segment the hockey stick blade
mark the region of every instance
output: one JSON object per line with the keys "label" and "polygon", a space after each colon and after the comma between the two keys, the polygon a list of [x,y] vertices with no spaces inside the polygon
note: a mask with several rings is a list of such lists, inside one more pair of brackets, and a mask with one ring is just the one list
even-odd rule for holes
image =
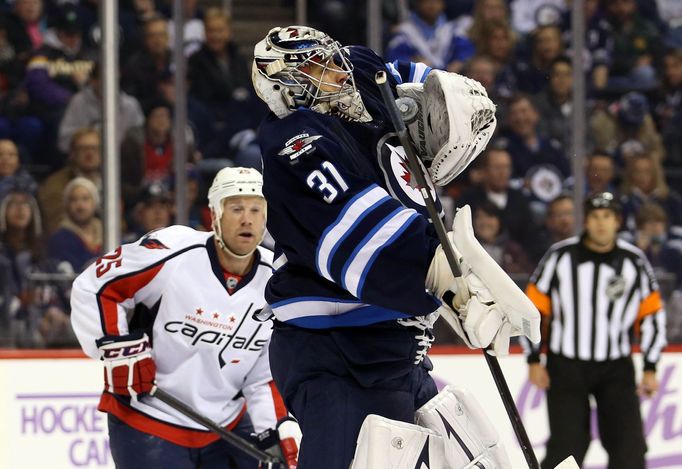
{"label": "hockey stick blade", "polygon": [[[410,139],[408,132],[387,79],[387,74],[385,70],[379,70],[375,75],[375,81],[379,88],[390,118],[407,156],[410,171],[417,180],[423,198],[451,270],[455,277],[460,277],[462,274],[454,252],[451,246],[443,223],[440,218],[426,180],[426,176],[422,170],[415,150]],[[484,355],[520,447],[530,469],[540,469],[540,466],[532,448],[531,444],[499,364],[497,357],[488,354],[486,350],[483,350]]]}
{"label": "hockey stick blade", "polygon": [[215,433],[234,447],[265,464],[264,468],[273,469],[282,468],[286,467],[285,463],[280,459],[259,449],[253,444],[241,437],[225,429],[208,418],[200,414],[190,407],[165,391],[155,386],[150,395],[158,399],[195,422],[201,425]]}

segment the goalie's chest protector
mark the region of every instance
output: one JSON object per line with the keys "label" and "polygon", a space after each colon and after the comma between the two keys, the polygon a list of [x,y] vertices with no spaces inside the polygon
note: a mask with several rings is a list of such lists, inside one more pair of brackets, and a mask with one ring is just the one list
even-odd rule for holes
{"label": "goalie's chest protector", "polygon": [[[348,147],[347,153],[358,167],[363,168],[363,172],[372,171],[376,183],[384,187],[392,197],[400,201],[405,207],[414,209],[428,218],[426,207],[415,177],[410,173],[406,153],[391,123],[378,86],[374,80],[376,72],[381,70],[386,71],[386,65],[372,50],[364,47],[355,46],[350,49],[350,59],[354,66],[353,76],[366,108],[374,119],[368,123],[350,122],[335,118],[330,118],[326,121],[335,121],[330,128],[339,143]],[[440,214],[442,209],[433,185],[427,175],[427,181],[430,187]],[[387,73],[392,89],[395,90],[396,82],[392,74]],[[420,161],[424,174],[429,173]]]}

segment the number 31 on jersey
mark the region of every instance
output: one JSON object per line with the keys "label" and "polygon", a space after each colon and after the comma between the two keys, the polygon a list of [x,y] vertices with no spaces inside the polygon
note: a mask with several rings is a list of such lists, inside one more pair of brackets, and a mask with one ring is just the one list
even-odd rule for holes
{"label": "number 31 on jersey", "polygon": [[340,192],[346,192],[349,188],[336,168],[330,161],[324,161],[321,165],[321,169],[312,171],[306,178],[307,185],[311,188],[320,192],[327,203],[332,203]]}

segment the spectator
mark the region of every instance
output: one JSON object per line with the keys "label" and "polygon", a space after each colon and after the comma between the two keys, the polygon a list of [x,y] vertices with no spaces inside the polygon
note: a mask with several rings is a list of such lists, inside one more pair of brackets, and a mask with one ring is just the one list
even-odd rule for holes
{"label": "spectator", "polygon": [[547,207],[547,214],[545,218],[544,226],[539,233],[539,242],[528,247],[527,251],[537,263],[545,253],[554,244],[560,241],[567,239],[575,234],[575,211],[574,202],[572,196],[567,194],[561,194],[550,202]]}
{"label": "spectator", "polygon": [[13,299],[9,304],[11,334],[15,345],[22,347],[35,347],[49,344],[49,334],[43,335],[47,330],[39,328],[43,317],[54,318],[59,324],[69,326],[67,322],[57,320],[62,315],[67,303],[67,296],[64,288],[60,285],[36,285],[29,277],[34,272],[54,273],[56,269],[46,258],[42,240],[41,220],[37,202],[31,194],[20,188],[14,188],[0,202],[0,255],[8,260],[10,264],[9,294]]}
{"label": "spectator", "polygon": [[[45,37],[43,46],[34,53],[27,66],[26,87],[31,103],[47,127],[47,137],[50,145],[55,143],[59,122],[71,97],[84,86],[94,64],[94,54],[82,47],[81,34],[82,30],[81,19],[76,8],[69,3],[60,8],[54,30],[49,30]],[[41,162],[56,166],[53,152],[47,152]]]}
{"label": "spectator", "polygon": [[171,65],[172,56],[169,47],[169,37],[167,20],[160,15],[147,20],[144,26],[144,39],[143,48],[132,55],[125,62],[122,69],[121,82],[122,89],[139,100],[143,108],[151,101],[158,99],[162,96],[159,90],[159,84],[173,75]]}
{"label": "spectator", "polygon": [[103,231],[101,221],[96,214],[100,205],[99,191],[95,185],[88,179],[84,177],[76,177],[67,184],[63,192],[64,217],[58,230],[50,236],[47,242],[48,256],[58,262],[67,262],[71,267],[71,271],[78,273],[82,272],[94,259],[102,254]]}
{"label": "spectator", "polygon": [[558,26],[549,25],[545,26],[541,26],[534,31],[529,38],[531,46],[530,57],[515,61],[514,72],[519,90],[532,94],[541,92],[546,88],[550,77],[550,69],[555,60],[562,56],[564,49],[561,35],[561,31]]}
{"label": "spectator", "polygon": [[674,48],[682,48],[682,3],[676,0],[657,0],[658,12],[661,20],[664,24],[664,30],[666,33],[664,40],[667,47]]}
{"label": "spectator", "polygon": [[629,159],[627,163],[621,192],[623,199],[623,215],[625,228],[634,233],[636,226],[635,217],[641,206],[647,203],[657,203],[665,210],[670,229],[674,233],[682,233],[682,197],[675,191],[669,188],[666,182],[661,164],[649,154],[638,154]]}
{"label": "spectator", "polygon": [[490,202],[500,210],[501,223],[505,228],[509,237],[514,241],[524,246],[532,245],[536,228],[533,223],[528,199],[521,191],[510,187],[510,178],[512,170],[512,164],[510,155],[506,150],[493,144],[488,147],[482,158],[483,163],[482,170],[482,183],[467,190],[457,202],[457,206],[470,205],[473,212],[479,206],[486,202]]}
{"label": "spectator", "polygon": [[101,143],[98,130],[86,128],[76,132],[71,141],[67,166],[53,173],[40,184],[38,198],[44,217],[44,227],[47,234],[52,234],[58,227],[62,220],[64,209],[62,202],[64,189],[71,180],[77,177],[84,177],[94,183],[96,187],[101,187]]}
{"label": "spectator", "polygon": [[491,22],[498,22],[509,26],[510,22],[509,17],[509,8],[505,0],[476,0],[474,7],[473,18],[467,30],[467,37],[476,44],[483,42],[484,36],[486,29],[485,25]]}
{"label": "spectator", "polygon": [[148,232],[172,225],[174,215],[173,206],[173,202],[171,194],[162,184],[156,183],[152,183],[144,188],[133,210],[131,223],[129,223],[130,231],[125,237],[126,242],[133,242]]}
{"label": "spectator", "polygon": [[524,35],[528,34],[543,26],[556,24],[560,21],[562,13],[566,10],[566,4],[565,0],[511,0],[512,25],[514,30]]}
{"label": "spectator", "polygon": [[[121,160],[122,192],[126,207],[131,208],[138,196],[139,188],[152,183],[161,183],[168,186],[173,167],[173,135],[172,110],[170,104],[162,99],[149,104],[146,110],[146,119],[143,127],[137,127],[129,130],[121,145]],[[188,154],[192,163],[194,157],[193,138],[189,127],[187,131]]]}
{"label": "spectator", "polygon": [[[204,17],[203,13],[199,7],[199,0],[184,0],[182,4],[183,6],[183,17],[184,21],[183,34],[183,52],[187,58],[200,49],[205,39]],[[175,43],[175,37],[174,24],[173,20],[168,20],[169,43],[172,49]]]}
{"label": "spectator", "polygon": [[131,0],[126,2],[120,2],[119,18],[120,30],[122,33],[119,37],[121,45],[121,57],[128,57],[143,48],[144,40],[144,26],[148,20],[160,16],[154,0]]}
{"label": "spectator", "polygon": [[496,81],[496,72],[495,65],[491,58],[485,55],[475,55],[466,64],[463,74],[481,83],[485,88],[489,98],[496,104],[496,117],[498,121],[503,121],[506,115],[506,106],[504,90],[500,90]]}
{"label": "spectator", "polygon": [[511,98],[517,87],[516,80],[512,68],[516,38],[515,34],[507,23],[500,21],[491,21],[486,23],[482,24],[480,33],[474,40],[476,52],[479,54],[488,56],[493,62],[495,69],[495,86],[498,91],[499,96],[507,100]]}
{"label": "spectator", "polygon": [[587,194],[602,192],[609,192],[617,194],[615,186],[615,164],[613,158],[604,152],[597,150],[588,156],[585,170],[586,174],[587,190]]}
{"label": "spectator", "polygon": [[31,109],[24,83],[26,65],[32,52],[42,44],[42,2],[38,0],[17,0],[14,5],[14,10],[0,14],[0,138],[14,140],[20,146],[25,162],[31,162],[31,156],[38,151],[43,134],[44,126]]}
{"label": "spectator", "polygon": [[8,19],[4,17],[0,14],[0,96],[3,96],[18,86],[22,78],[25,64],[25,60],[22,62],[18,55],[17,49],[17,45],[12,41],[10,27],[8,24]]}
{"label": "spectator", "polygon": [[655,68],[660,56],[661,38],[655,25],[641,16],[638,12],[638,7],[635,0],[607,0],[605,4],[609,22],[612,28],[613,45],[613,55],[610,67],[610,74],[607,85],[610,91],[619,92],[630,90],[638,90],[642,91],[654,89],[658,82]]}
{"label": "spectator", "polygon": [[655,203],[646,203],[640,207],[635,218],[637,230],[635,234],[635,243],[646,255],[653,268],[675,275],[674,289],[682,289],[682,240],[678,238],[670,239],[667,224],[667,218],[665,210]]}
{"label": "spectator", "polygon": [[[59,150],[66,154],[73,136],[79,129],[86,128],[100,129],[102,121],[102,86],[99,63],[96,63],[91,72],[88,85],[71,98],[61,121],[59,129]],[[135,98],[120,90],[117,117],[118,115],[118,143],[120,144],[129,129],[143,125],[144,121],[143,113],[139,103]]]}
{"label": "spectator", "polygon": [[11,140],[4,139],[0,139],[0,200],[3,200],[6,194],[13,188],[20,187],[28,193],[34,196],[37,189],[37,184],[35,180],[26,170],[22,168],[17,147]]}
{"label": "spectator", "polygon": [[491,201],[486,201],[477,206],[473,213],[473,221],[474,233],[487,253],[501,266],[506,273],[511,274],[527,274],[532,271],[532,267],[525,252],[519,244],[509,239],[503,224],[500,211]]}
{"label": "spectator", "polygon": [[507,140],[508,145],[507,149],[511,156],[513,165],[512,177],[522,180],[535,201],[534,212],[539,216],[544,216],[545,205],[561,193],[564,187],[564,180],[571,174],[568,161],[563,152],[560,143],[539,133],[539,115],[531,100],[527,95],[519,94],[511,99],[508,106],[507,125],[501,133]]}
{"label": "spectator", "polygon": [[[210,115],[210,124],[214,132],[212,145],[201,152],[208,158],[224,158],[231,139],[239,132],[249,129],[256,129],[267,110],[260,100],[256,98],[252,90],[249,65],[239,52],[237,47],[231,40],[232,33],[229,15],[217,8],[210,8],[205,14],[206,41],[199,50],[192,55],[188,62],[188,79],[190,84],[189,95],[200,102]],[[238,154],[235,150],[230,155],[238,166],[260,166],[260,153],[254,141],[251,153],[245,152]],[[245,161],[250,158],[255,161]]]}
{"label": "spectator", "polygon": [[682,45],[681,48],[671,50],[666,53],[664,58],[663,83],[655,110],[657,125],[661,132],[666,154],[665,167],[682,167],[682,139],[679,132],[682,127]]}
{"label": "spectator", "polygon": [[[612,27],[599,11],[599,0],[584,0],[583,4],[584,10],[584,16],[586,20],[585,43],[583,53],[585,71],[589,73],[591,88],[596,91],[604,89],[607,85],[609,69],[613,53]],[[572,40],[572,10],[564,11],[561,25],[564,42],[570,45]],[[570,49],[567,54],[572,55],[574,50]]]}
{"label": "spectator", "polygon": [[660,134],[656,130],[654,122],[649,110],[649,102],[645,96],[637,92],[630,92],[625,95],[616,103],[606,109],[596,109],[590,117],[589,127],[591,140],[596,148],[600,148],[614,155],[622,167],[632,154],[646,152],[661,163],[665,156],[665,151]]}
{"label": "spectator", "polygon": [[549,86],[534,97],[534,103],[540,116],[539,125],[540,132],[550,138],[559,142],[563,148],[569,148],[571,143],[572,127],[572,65],[570,59],[564,56],[554,59],[549,68]]}
{"label": "spectator", "polygon": [[7,29],[9,43],[11,43],[19,61],[25,63],[28,59],[31,52],[41,47],[43,43],[46,26],[43,14],[43,0],[15,0],[12,11],[6,12],[4,18]]}
{"label": "spectator", "polygon": [[409,62],[422,62],[434,68],[456,72],[460,71],[464,63],[474,52],[474,45],[464,37],[456,35],[455,23],[448,21],[445,15],[445,0],[416,0],[415,9],[410,15],[409,19],[398,26],[395,33],[389,42],[385,56],[388,61],[399,60]]}
{"label": "spectator", "polygon": [[[194,229],[200,231],[211,231],[210,211],[203,196],[206,191],[203,185],[203,179],[198,168],[192,164],[188,164],[186,171],[187,178],[186,181],[186,191],[188,211],[188,225]],[[172,192],[175,194],[175,179],[173,176]]]}

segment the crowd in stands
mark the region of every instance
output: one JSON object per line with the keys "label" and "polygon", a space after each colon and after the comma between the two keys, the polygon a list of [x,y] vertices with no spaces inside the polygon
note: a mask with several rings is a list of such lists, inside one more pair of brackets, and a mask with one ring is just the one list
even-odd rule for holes
{"label": "crowd in stands", "polygon": [[[0,346],[66,346],[74,344],[68,325],[69,280],[102,253],[101,191],[102,185],[100,31],[96,0],[0,0],[0,335]],[[409,60],[464,74],[480,81],[497,106],[498,129],[486,152],[459,179],[443,190],[451,206],[472,205],[475,231],[484,247],[507,271],[522,279],[529,274],[550,245],[575,234],[571,142],[573,75],[570,1],[564,0],[407,0],[400,2],[384,1],[384,59]],[[585,173],[586,193],[609,190],[621,199],[623,207],[622,236],[643,249],[666,284],[671,333],[682,340],[682,297],[682,137],[682,3],[678,0],[584,0],[586,26],[583,56],[587,99]],[[131,241],[151,230],[173,223],[173,108],[176,92],[174,83],[172,2],[168,0],[120,0],[119,5],[120,55],[119,134],[124,241]],[[227,164],[260,168],[260,155],[255,130],[267,110],[251,89],[249,57],[244,57],[233,40],[230,14],[219,8],[221,2],[186,0],[183,51],[187,59],[188,168],[187,196],[191,226],[208,230],[210,218],[204,199],[211,172]],[[347,43],[365,43],[363,23],[352,15],[366,6],[363,0],[308,1],[310,22]]]}

